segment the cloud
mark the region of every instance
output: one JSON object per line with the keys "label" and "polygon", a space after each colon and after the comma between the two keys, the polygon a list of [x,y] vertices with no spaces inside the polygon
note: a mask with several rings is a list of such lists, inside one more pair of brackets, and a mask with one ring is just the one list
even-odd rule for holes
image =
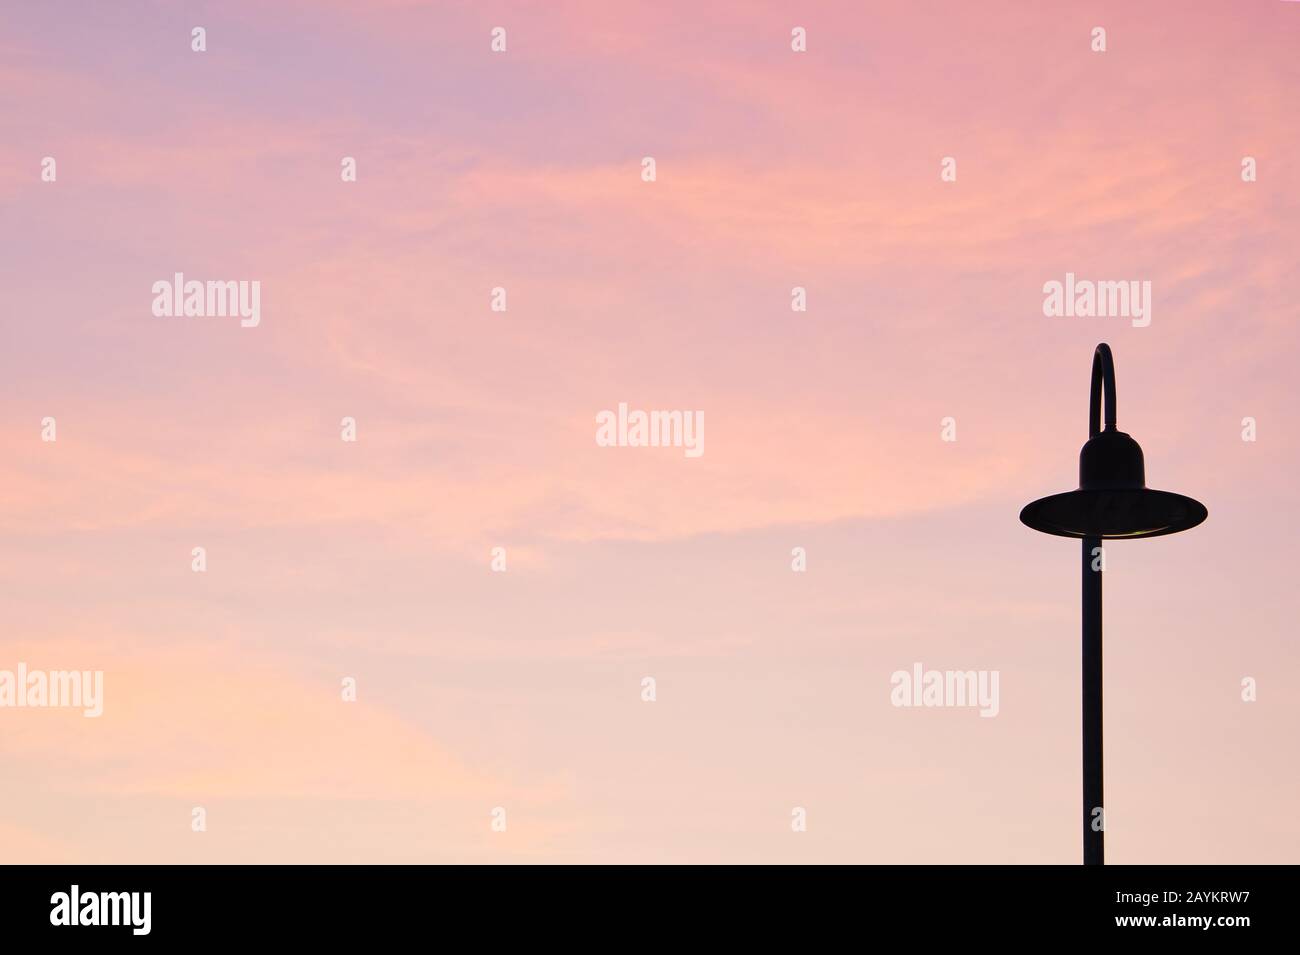
{"label": "cloud", "polygon": [[5,645],[7,668],[22,659],[32,669],[102,669],[104,673],[104,714],[96,719],[60,709],[5,709],[2,747],[6,761],[50,765],[51,774],[81,788],[111,794],[203,799],[323,797],[349,799],[489,802],[501,792],[502,782],[469,767],[427,733],[398,717],[380,700],[369,698],[362,674],[358,703],[341,701],[340,678],[306,677],[291,659],[188,649],[137,654],[106,653],[103,644]]}

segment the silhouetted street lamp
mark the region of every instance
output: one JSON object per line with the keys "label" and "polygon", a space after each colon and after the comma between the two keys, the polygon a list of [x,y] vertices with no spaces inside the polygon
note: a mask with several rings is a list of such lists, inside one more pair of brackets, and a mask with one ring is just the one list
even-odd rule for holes
{"label": "silhouetted street lamp", "polygon": [[[1116,427],[1115,373],[1109,345],[1099,343],[1093,357],[1090,398],[1089,438],[1080,452],[1080,488],[1036,500],[1023,508],[1019,519],[1032,529],[1059,536],[1082,538],[1082,667],[1084,864],[1104,864],[1102,670],[1102,569],[1093,570],[1094,551],[1103,539],[1128,539],[1160,536],[1190,529],[1206,519],[1208,510],[1196,500],[1170,492],[1148,489],[1145,484],[1144,456],[1138,443]],[[1101,426],[1103,390],[1105,407],[1104,431]]]}

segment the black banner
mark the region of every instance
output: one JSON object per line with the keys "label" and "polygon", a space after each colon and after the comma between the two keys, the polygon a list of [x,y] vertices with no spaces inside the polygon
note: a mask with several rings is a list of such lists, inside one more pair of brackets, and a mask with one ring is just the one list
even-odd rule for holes
{"label": "black banner", "polygon": [[677,928],[795,940],[832,932],[912,931],[927,940],[964,937],[970,940],[1057,937],[1099,932],[1176,944],[1201,937],[1229,944],[1261,930],[1275,934],[1289,923],[1282,911],[1295,875],[1287,867],[1168,866],[1114,867],[832,867],[833,871],[779,871],[762,866],[718,872],[635,871],[627,866],[596,879],[577,867],[545,875],[533,867],[501,872],[485,867],[86,867],[7,868],[0,910],[7,939],[38,937],[55,945],[73,935],[78,944],[257,940],[398,941],[435,926],[442,932],[472,929],[495,938],[523,932],[538,941],[575,936],[676,937]]}

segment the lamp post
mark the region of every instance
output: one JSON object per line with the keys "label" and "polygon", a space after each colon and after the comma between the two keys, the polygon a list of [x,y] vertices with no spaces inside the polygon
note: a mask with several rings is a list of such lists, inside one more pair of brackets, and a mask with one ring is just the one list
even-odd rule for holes
{"label": "lamp post", "polygon": [[[1098,558],[1102,540],[1155,537],[1189,529],[1205,521],[1208,511],[1199,501],[1174,493],[1146,488],[1143,450],[1130,436],[1116,428],[1115,372],[1110,347],[1102,342],[1094,351],[1090,390],[1089,437],[1080,453],[1079,489],[1039,499],[1023,507],[1019,519],[1030,528],[1047,534],[1082,539],[1082,734],[1083,756],[1083,840],[1085,865],[1104,864],[1102,670],[1102,571]],[[1102,427],[1103,396],[1105,413]]]}

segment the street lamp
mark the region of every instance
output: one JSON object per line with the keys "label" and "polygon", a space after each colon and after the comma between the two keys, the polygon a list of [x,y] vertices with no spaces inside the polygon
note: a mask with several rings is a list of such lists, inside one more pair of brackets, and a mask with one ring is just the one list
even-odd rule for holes
{"label": "street lamp", "polygon": [[[1160,536],[1190,529],[1207,519],[1207,508],[1196,500],[1174,493],[1146,488],[1143,451],[1129,435],[1116,429],[1115,367],[1109,346],[1102,342],[1094,351],[1091,380],[1088,442],[1081,449],[1079,489],[1039,499],[1023,507],[1019,519],[1030,528],[1053,535],[1082,539],[1082,660],[1083,836],[1085,865],[1104,863],[1102,668],[1102,577],[1100,561],[1094,571],[1093,561],[1102,539],[1130,539]],[[1105,408],[1104,431],[1101,425],[1103,392]]]}

